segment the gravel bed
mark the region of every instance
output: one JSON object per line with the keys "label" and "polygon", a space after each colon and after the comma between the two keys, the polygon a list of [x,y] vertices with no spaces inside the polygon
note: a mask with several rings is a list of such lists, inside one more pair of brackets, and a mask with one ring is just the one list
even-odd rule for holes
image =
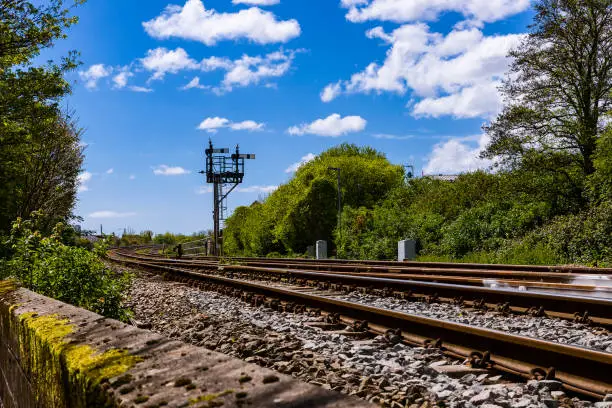
{"label": "gravel bed", "polygon": [[549,408],[566,407],[583,407],[612,408],[612,402],[593,403],[568,397],[559,389],[560,383],[553,381],[531,381],[525,384],[515,383],[494,374],[468,374],[460,378],[451,378],[435,371],[432,366],[462,363],[448,361],[438,350],[388,343],[382,338],[358,341],[336,333],[322,331],[304,324],[317,319],[303,314],[290,314],[277,312],[264,308],[254,308],[235,298],[193,288],[179,283],[164,281],[155,275],[139,273],[131,289],[129,305],[134,311],[138,325],[187,342],[225,353],[333,390],[355,395],[383,406],[411,408],[446,407],[488,408],[533,407]]}
{"label": "gravel bed", "polygon": [[400,299],[351,292],[345,296],[334,296],[334,298],[381,308],[460,323],[486,328],[498,330],[524,336],[612,353],[612,333],[606,329],[558,318],[534,317],[527,315],[504,315],[494,311],[485,311],[466,308],[446,303],[438,303],[428,304],[424,302],[412,302]]}
{"label": "gravel bed", "polygon": [[[605,328],[573,322],[565,319],[512,314],[505,315],[496,311],[487,311],[463,307],[447,303],[429,303],[417,301],[412,301],[363,293],[358,291],[353,291],[349,293],[327,296],[332,298],[400,312],[465,324],[478,327],[487,328],[524,336],[612,353],[612,333]],[[295,285],[284,284],[277,282],[269,282],[275,287],[295,287]],[[257,283],[262,283],[257,280],[248,280]]]}

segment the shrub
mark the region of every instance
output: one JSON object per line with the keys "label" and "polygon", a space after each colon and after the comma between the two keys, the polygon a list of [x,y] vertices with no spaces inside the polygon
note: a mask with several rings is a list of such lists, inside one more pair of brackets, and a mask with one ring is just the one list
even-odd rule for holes
{"label": "shrub", "polygon": [[0,265],[0,279],[11,277],[16,278],[24,286],[36,292],[92,311],[108,317],[126,321],[131,313],[122,306],[124,292],[130,286],[131,277],[127,274],[117,275],[105,266],[99,257],[105,254],[108,245],[104,242],[97,244],[93,251],[65,245],[60,241],[63,225],[58,223],[49,237],[44,237],[35,229],[36,217],[32,220],[22,220],[18,218],[13,224],[9,244],[12,251],[12,257]]}

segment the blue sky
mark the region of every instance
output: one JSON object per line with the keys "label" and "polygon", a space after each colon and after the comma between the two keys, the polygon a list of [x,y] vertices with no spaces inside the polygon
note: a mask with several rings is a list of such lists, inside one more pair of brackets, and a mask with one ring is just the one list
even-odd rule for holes
{"label": "blue sky", "polygon": [[479,128],[500,110],[503,103],[496,89],[508,68],[507,51],[518,44],[532,17],[529,0],[182,0],[173,5],[164,0],[131,2],[112,0],[91,0],[76,10],[81,22],[70,30],[68,39],[57,45],[50,54],[57,57],[74,48],[80,51],[83,65],[68,78],[75,83],[73,93],[67,101],[85,129],[86,157],[76,213],[84,218],[83,227],[120,233],[124,228],[188,233],[211,228],[212,198],[199,172],[203,167],[203,151],[210,137],[219,148],[240,145],[242,151],[256,154],[258,159],[248,162],[244,185],[229,196],[229,209],[248,204],[288,180],[299,163],[341,142],[369,145],[385,153],[394,164],[413,164],[419,174],[458,173],[488,166],[477,154],[487,141]]}

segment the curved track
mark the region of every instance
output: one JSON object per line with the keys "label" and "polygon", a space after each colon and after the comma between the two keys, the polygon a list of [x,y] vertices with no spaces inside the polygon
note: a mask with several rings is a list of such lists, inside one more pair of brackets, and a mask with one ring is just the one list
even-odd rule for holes
{"label": "curved track", "polygon": [[[434,283],[327,273],[236,265],[220,265],[215,261],[196,262],[171,260],[165,260],[158,257],[137,255],[126,251],[115,250],[108,254],[111,260],[157,272],[162,272],[171,277],[239,296],[256,304],[265,303],[274,308],[290,310],[322,309],[335,318],[351,324],[358,330],[367,330],[375,333],[399,336],[405,343],[428,347],[438,347],[449,355],[467,359],[473,366],[488,367],[527,378],[554,378],[562,382],[567,389],[600,399],[612,390],[612,381],[609,375],[612,370],[612,354],[472,326],[402,313],[318,295],[279,287],[263,283],[231,277],[233,273],[267,274],[288,279],[307,279],[344,285],[347,281],[375,283],[387,285],[415,285],[432,290]],[[542,302],[546,299],[553,304],[573,301],[576,308],[580,305],[580,299],[573,297],[555,298],[549,294],[527,294]],[[510,296],[510,291],[501,291],[464,285],[463,290],[479,291],[480,295],[502,298]],[[609,318],[611,302],[600,299],[588,301],[590,305],[598,304],[602,307],[601,314]],[[458,285],[436,284],[436,290],[457,290]]]}

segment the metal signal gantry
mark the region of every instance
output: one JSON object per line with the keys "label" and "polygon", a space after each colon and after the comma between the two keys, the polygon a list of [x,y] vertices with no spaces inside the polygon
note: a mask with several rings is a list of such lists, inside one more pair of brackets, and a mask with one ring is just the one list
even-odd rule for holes
{"label": "metal signal gantry", "polygon": [[222,255],[222,249],[220,229],[221,220],[225,218],[224,213],[227,209],[225,202],[226,197],[243,181],[244,175],[244,159],[255,159],[255,154],[240,154],[238,144],[234,154],[229,155],[229,148],[213,148],[212,140],[209,140],[209,148],[205,150],[206,162],[206,170],[199,173],[206,175],[206,182],[213,185],[213,218],[214,222],[212,255],[218,256]]}

